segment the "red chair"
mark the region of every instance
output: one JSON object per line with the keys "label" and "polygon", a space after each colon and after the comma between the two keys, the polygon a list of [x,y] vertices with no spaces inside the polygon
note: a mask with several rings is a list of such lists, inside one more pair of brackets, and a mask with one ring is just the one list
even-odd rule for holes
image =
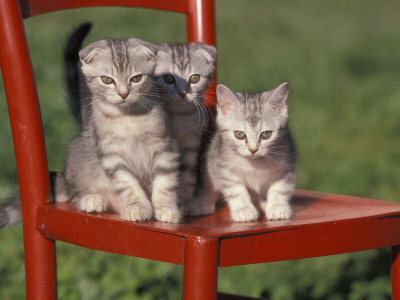
{"label": "red chair", "polygon": [[[57,10],[89,6],[105,6],[112,5],[145,7],[179,12],[187,15],[187,41],[199,41],[215,45],[214,4],[212,0],[19,0],[0,0],[0,63],[7,98],[16,156],[22,206],[25,255],[27,299],[57,299],[55,239],[94,249],[184,265],[183,300],[206,300],[217,299],[217,277],[218,267],[223,267],[322,256],[387,247],[392,247],[392,277],[393,299],[400,300],[400,204],[353,197],[299,190],[295,192],[293,203],[295,214],[293,220],[268,222],[264,219],[256,222],[246,223],[235,223],[231,221],[227,207],[220,207],[216,214],[197,218],[185,218],[183,225],[154,222],[125,222],[117,215],[105,213],[101,214],[85,214],[65,203],[52,204],[41,118],[34,77],[24,31],[23,18]],[[218,299],[250,299],[224,294],[218,294]]]}

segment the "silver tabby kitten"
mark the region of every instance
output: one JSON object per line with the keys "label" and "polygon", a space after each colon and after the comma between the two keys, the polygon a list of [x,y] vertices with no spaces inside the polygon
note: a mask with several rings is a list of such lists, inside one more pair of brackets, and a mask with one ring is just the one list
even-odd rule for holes
{"label": "silver tabby kitten", "polygon": [[295,146],[288,127],[288,111],[287,106],[288,84],[284,83],[273,90],[257,94],[247,93],[235,93],[225,86],[221,84],[217,86],[217,128],[206,155],[206,180],[209,190],[199,195],[199,203],[207,214],[215,210],[214,204],[220,193],[229,206],[232,220],[243,222],[259,220],[262,203],[266,201],[265,212],[268,220],[289,219],[292,215],[290,201],[295,186],[296,168],[296,155]]}
{"label": "silver tabby kitten", "polygon": [[182,161],[181,163],[182,175],[179,192],[179,197],[185,215],[197,215],[200,213],[194,204],[193,195],[197,179],[197,173],[198,159],[202,136],[207,120],[207,113],[204,106],[204,93],[209,86],[214,72],[214,64],[216,57],[216,48],[201,43],[191,43],[187,44],[164,44],[158,45],[157,63],[155,69],[156,80],[161,88],[163,97],[169,101],[169,111],[174,132],[176,136]]}
{"label": "silver tabby kitten", "polygon": [[176,143],[169,130],[170,126],[166,110],[166,104],[155,91],[154,70],[156,61],[157,49],[155,45],[132,38],[125,40],[103,40],[92,43],[80,51],[81,69],[87,90],[84,91],[85,95],[90,95],[90,113],[83,127],[83,132],[70,143],[65,174],[66,195],[60,195],[58,190],[56,201],[69,200],[76,204],[84,211],[89,212],[120,211],[122,219],[130,221],[141,221],[153,218],[160,221],[178,223],[180,218],[177,202],[177,194],[179,174],[179,155]]}

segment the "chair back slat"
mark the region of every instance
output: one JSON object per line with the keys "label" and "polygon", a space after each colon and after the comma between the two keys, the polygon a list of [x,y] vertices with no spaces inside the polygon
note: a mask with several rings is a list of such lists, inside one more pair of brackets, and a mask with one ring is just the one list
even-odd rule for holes
{"label": "chair back slat", "polygon": [[190,11],[189,1],[185,0],[55,0],[19,0],[23,17],[26,18],[49,12],[67,9],[101,6],[113,6],[134,7],[149,8],[188,14]]}

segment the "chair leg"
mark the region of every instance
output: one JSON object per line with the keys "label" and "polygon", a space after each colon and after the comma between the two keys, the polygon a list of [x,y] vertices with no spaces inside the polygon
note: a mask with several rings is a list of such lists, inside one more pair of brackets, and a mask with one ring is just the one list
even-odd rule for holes
{"label": "chair leg", "polygon": [[57,299],[56,261],[55,254],[55,243],[53,240],[49,240],[43,237],[36,229],[33,222],[29,223],[29,227],[24,225],[25,270],[26,272],[26,299],[31,300],[53,300]]}
{"label": "chair leg", "polygon": [[392,247],[392,259],[391,272],[392,292],[392,299],[395,300],[400,300],[400,245],[398,245]]}
{"label": "chair leg", "polygon": [[217,284],[218,264],[219,240],[215,239],[187,238],[185,244],[185,257],[184,268],[183,291],[183,299],[186,300],[217,300]]}

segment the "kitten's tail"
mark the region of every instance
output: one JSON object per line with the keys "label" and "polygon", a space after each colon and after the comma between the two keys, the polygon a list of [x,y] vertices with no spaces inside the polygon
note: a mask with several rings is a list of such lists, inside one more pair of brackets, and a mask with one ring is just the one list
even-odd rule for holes
{"label": "kitten's tail", "polygon": [[9,203],[4,204],[0,206],[0,228],[13,226],[16,225],[22,221],[22,216],[20,199],[19,198],[15,198]]}
{"label": "kitten's tail", "polygon": [[[10,202],[0,205],[0,228],[9,227],[19,224],[22,220],[22,212],[20,198],[15,196]],[[53,201],[68,201],[66,194],[66,183],[64,173],[54,172],[50,172],[50,182],[52,194]]]}
{"label": "kitten's tail", "polygon": [[92,26],[90,22],[81,24],[76,30],[75,29],[72,33],[68,38],[65,45],[63,55],[64,63],[65,81],[68,97],[67,101],[70,108],[74,117],[77,121],[80,127],[82,127],[82,120],[81,105],[80,96],[79,73],[79,52],[82,46],[83,41],[89,32]]}

